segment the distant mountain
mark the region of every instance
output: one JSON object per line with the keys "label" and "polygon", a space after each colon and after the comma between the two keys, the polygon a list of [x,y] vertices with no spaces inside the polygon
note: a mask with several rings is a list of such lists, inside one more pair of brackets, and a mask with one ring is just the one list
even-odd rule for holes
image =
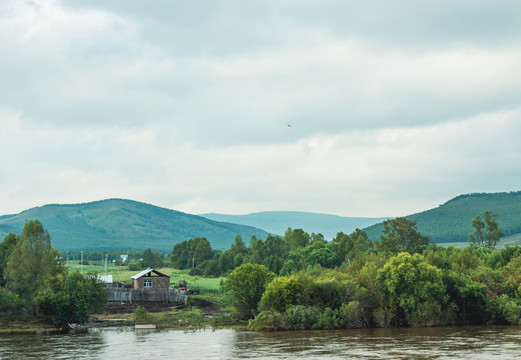
{"label": "distant mountain", "polygon": [[206,237],[215,249],[227,249],[234,241],[236,235],[240,234],[245,240],[249,240],[252,235],[265,239],[268,233],[254,227],[214,221],[200,216],[192,215],[135,201],[120,199],[110,199],[82,204],[62,205],[47,205],[30,209],[15,215],[5,215],[0,217],[0,240],[10,231],[20,234],[26,220],[38,219],[50,233],[53,245],[61,251],[86,250],[142,250],[150,248],[156,251],[170,251],[176,243],[196,237]]}
{"label": "distant mountain", "polygon": [[345,217],[327,214],[292,211],[267,211],[243,215],[231,215],[210,213],[199,215],[215,221],[221,221],[251,226],[264,229],[272,234],[283,235],[289,226],[294,229],[299,228],[309,233],[322,233],[326,239],[331,239],[335,237],[338,232],[350,233],[357,228],[363,228],[382,221],[386,218]]}
{"label": "distant mountain", "polygon": [[[478,214],[482,214],[486,209],[498,214],[497,220],[500,227],[506,236],[514,235],[521,232],[521,191],[516,192],[502,193],[481,193],[461,195],[450,200],[436,208],[419,213],[407,216],[407,218],[417,222],[417,227],[419,232],[430,237],[433,242],[454,242],[467,241],[469,233],[473,232],[471,225],[471,220]],[[380,223],[363,229],[371,239],[378,240],[384,225]]]}

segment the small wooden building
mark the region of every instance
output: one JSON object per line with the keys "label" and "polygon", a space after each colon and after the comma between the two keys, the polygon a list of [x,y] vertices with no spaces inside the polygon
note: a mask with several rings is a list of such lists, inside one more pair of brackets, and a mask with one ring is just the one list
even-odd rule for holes
{"label": "small wooden building", "polygon": [[131,277],[132,281],[132,285],[133,289],[147,290],[168,289],[170,286],[170,277],[156,270],[149,268]]}

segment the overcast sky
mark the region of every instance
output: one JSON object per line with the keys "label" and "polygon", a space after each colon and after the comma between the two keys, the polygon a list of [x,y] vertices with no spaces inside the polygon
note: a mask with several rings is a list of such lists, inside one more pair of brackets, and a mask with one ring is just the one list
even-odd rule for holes
{"label": "overcast sky", "polygon": [[521,1],[481,0],[436,1],[262,0],[67,1],[51,0],[26,1],[0,0],[0,215],[14,213],[45,204],[86,202],[116,197],[132,199],[194,214],[210,212],[240,214],[271,210],[297,210],[351,216],[401,216],[433,208],[455,196],[470,192],[521,191]]}

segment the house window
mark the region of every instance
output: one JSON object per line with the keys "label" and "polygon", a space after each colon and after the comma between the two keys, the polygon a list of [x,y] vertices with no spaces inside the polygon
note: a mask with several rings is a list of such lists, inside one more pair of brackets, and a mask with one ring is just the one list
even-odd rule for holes
{"label": "house window", "polygon": [[143,283],[143,287],[146,288],[151,288],[152,286],[152,280],[144,280]]}

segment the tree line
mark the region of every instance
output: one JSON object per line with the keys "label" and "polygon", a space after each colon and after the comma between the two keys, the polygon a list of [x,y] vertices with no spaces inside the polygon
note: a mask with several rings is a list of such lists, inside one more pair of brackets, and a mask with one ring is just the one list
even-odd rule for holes
{"label": "tree line", "polygon": [[[265,240],[253,236],[248,247],[244,242],[241,236],[237,235],[234,242],[227,251],[213,250],[207,238],[195,238],[176,244],[170,255],[170,264],[177,269],[191,269],[190,275],[215,276],[224,276],[242,264],[249,263],[263,265],[276,275],[288,275],[300,271],[306,271],[315,267],[334,269],[332,268],[348,266],[359,257],[371,253],[384,253],[389,254],[402,252],[421,253],[430,242],[429,238],[418,232],[415,221],[402,217],[384,221],[382,233],[379,241],[372,242],[364,231],[357,229],[349,235],[339,231],[330,243],[320,234],[308,234],[304,230],[288,228],[284,236],[268,235]],[[498,215],[488,211],[484,211],[484,221],[479,214],[472,221],[472,226],[476,231],[468,236],[477,245],[493,249],[503,234],[496,220]]]}
{"label": "tree line", "polygon": [[[471,222],[474,232],[468,235],[472,244],[464,249],[446,248],[431,244],[428,238],[418,232],[413,221],[403,218],[386,221],[379,241],[369,242],[362,231],[358,230],[349,235],[339,233],[332,242],[325,244],[317,236],[312,240],[299,231],[289,230],[282,239],[286,244],[286,257],[277,262],[267,253],[262,261],[252,261],[257,239],[253,240],[242,259],[249,259],[237,267],[220,283],[235,308],[235,317],[249,320],[249,326],[256,330],[299,329],[326,329],[403,326],[430,326],[456,324],[519,324],[521,319],[521,248],[517,246],[496,250],[496,246],[502,234],[493,213],[485,212],[484,216],[479,215]],[[289,263],[296,265],[290,270]]]}

